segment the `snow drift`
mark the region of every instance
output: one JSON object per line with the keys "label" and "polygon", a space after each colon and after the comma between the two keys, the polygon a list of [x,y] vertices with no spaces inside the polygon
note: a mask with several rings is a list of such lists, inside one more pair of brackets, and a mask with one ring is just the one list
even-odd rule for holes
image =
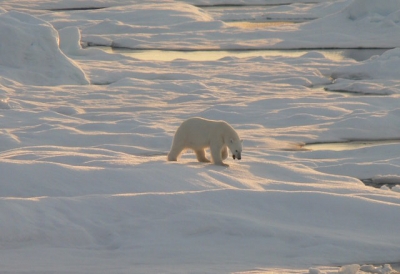
{"label": "snow drift", "polygon": [[89,82],[86,77],[85,74],[79,66],[61,52],[58,45],[58,33],[49,23],[27,14],[13,11],[1,14],[0,15],[0,75],[6,77],[24,84],[37,85],[88,84]]}

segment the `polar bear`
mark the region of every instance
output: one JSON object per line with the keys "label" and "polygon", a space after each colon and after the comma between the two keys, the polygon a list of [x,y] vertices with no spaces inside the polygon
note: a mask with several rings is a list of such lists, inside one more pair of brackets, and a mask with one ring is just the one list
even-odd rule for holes
{"label": "polar bear", "polygon": [[228,166],[222,162],[228,157],[228,147],[231,152],[233,159],[241,160],[242,146],[242,141],[235,130],[226,121],[221,121],[209,120],[197,117],[193,117],[183,122],[178,128],[174,137],[171,149],[168,155],[168,161],[176,161],[184,149],[193,149],[199,162],[210,162],[205,155],[205,149],[210,147],[212,162],[217,165],[221,165]]}

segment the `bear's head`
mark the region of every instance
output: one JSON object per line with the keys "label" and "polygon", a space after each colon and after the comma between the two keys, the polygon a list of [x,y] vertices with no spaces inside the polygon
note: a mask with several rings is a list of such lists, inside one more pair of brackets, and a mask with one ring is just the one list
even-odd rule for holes
{"label": "bear's head", "polygon": [[238,138],[234,138],[236,139],[230,139],[228,143],[228,146],[231,152],[233,159],[236,159],[241,160],[242,147],[242,143],[243,141]]}

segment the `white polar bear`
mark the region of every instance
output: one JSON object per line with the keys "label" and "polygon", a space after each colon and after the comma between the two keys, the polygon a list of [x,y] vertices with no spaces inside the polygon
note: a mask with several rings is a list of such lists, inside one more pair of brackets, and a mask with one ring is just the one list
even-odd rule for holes
{"label": "white polar bear", "polygon": [[241,159],[242,143],[237,133],[229,124],[224,121],[207,120],[202,118],[195,117],[187,120],[182,123],[177,130],[174,137],[171,149],[168,155],[168,161],[176,161],[184,149],[193,149],[199,162],[211,162],[205,156],[205,148],[210,148],[212,162],[217,165],[227,165],[222,162],[224,160],[228,157],[228,148],[230,149],[233,159],[237,158],[239,160]]}

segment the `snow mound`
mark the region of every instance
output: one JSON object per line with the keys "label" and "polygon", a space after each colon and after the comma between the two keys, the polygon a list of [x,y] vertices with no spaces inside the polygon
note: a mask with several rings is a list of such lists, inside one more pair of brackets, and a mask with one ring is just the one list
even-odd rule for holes
{"label": "snow mound", "polygon": [[387,95],[400,93],[400,91],[397,79],[400,79],[400,73],[398,69],[400,62],[400,47],[387,51],[380,56],[374,56],[363,62],[353,64],[335,69],[331,72],[331,78],[336,79],[334,84],[326,88],[327,90],[342,91],[346,91],[355,93],[374,94]]}
{"label": "snow mound", "polygon": [[58,43],[58,33],[49,23],[24,13],[12,11],[0,15],[0,75],[25,84],[38,85],[89,84],[84,72],[70,59],[63,54],[59,48]]}
{"label": "snow mound", "polygon": [[74,54],[81,51],[82,49],[80,42],[81,36],[78,28],[76,27],[67,27],[60,30],[59,31],[59,44],[60,48],[66,55],[70,54]]}
{"label": "snow mound", "polygon": [[359,81],[355,80],[343,79],[339,78],[331,85],[325,87],[325,90],[334,91],[354,93],[363,94],[370,94],[387,95],[400,93],[400,89],[393,87],[388,87],[383,84],[377,83],[370,81]]}
{"label": "snow mound", "polygon": [[393,269],[390,264],[384,264],[383,266],[375,267],[372,265],[364,265],[360,267],[360,270],[369,273],[386,274],[394,273],[398,273],[397,271],[393,270]]}
{"label": "snow mound", "polygon": [[366,18],[372,22],[378,22],[384,20],[387,16],[395,14],[399,12],[400,8],[400,2],[397,0],[385,0],[381,1],[369,0],[353,0],[350,4],[344,11],[348,14],[348,18],[352,20],[361,20]]}
{"label": "snow mound", "polygon": [[400,73],[398,69],[400,62],[400,47],[395,49],[389,50],[380,56],[375,56],[363,62],[357,63],[353,65],[345,66],[334,71],[331,76],[335,79],[338,78],[342,78],[359,80],[364,79],[397,79],[400,77]]}
{"label": "snow mound", "polygon": [[214,21],[212,17],[208,13],[201,9],[189,4],[179,2],[169,3],[161,3],[145,2],[133,4],[132,6],[121,6],[98,10],[86,15],[89,20],[99,20],[103,21],[106,17],[108,21],[120,24],[121,27],[126,27],[128,23],[129,27],[139,26],[143,26],[147,28],[157,26],[163,27],[167,26],[193,22],[209,22]]}
{"label": "snow mound", "polygon": [[351,264],[353,265],[346,265],[341,267],[338,272],[340,274],[356,274],[360,268],[360,265],[356,264]]}
{"label": "snow mound", "polygon": [[371,181],[377,184],[396,184],[400,182],[400,176],[396,175],[378,175],[371,178]]}

